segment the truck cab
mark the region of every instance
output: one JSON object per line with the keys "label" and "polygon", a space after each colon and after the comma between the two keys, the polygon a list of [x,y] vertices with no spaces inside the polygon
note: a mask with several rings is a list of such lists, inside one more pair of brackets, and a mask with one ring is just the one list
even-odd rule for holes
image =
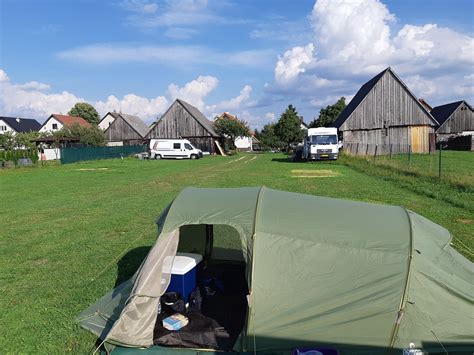
{"label": "truck cab", "polygon": [[338,160],[340,144],[338,141],[338,137],[337,128],[332,128],[320,127],[318,128],[309,128],[304,141],[303,150],[303,158],[306,160]]}
{"label": "truck cab", "polygon": [[194,147],[188,140],[184,139],[151,139],[149,144],[150,156],[151,159],[161,159],[165,158],[178,159],[197,159],[202,158],[203,154],[201,150]]}

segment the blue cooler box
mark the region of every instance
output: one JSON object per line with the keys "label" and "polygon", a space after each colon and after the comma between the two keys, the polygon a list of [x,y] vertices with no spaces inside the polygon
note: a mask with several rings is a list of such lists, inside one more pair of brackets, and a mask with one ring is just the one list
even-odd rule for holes
{"label": "blue cooler box", "polygon": [[187,253],[177,253],[174,259],[171,271],[171,280],[166,292],[176,292],[180,293],[185,301],[188,302],[190,294],[195,288],[197,284],[197,266],[202,260],[202,256],[197,254]]}

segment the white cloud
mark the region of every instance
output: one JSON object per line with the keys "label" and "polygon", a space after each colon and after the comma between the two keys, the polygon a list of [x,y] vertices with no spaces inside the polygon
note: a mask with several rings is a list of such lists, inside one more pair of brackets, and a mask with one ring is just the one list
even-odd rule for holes
{"label": "white cloud", "polygon": [[[373,75],[390,66],[404,79],[415,94],[440,103],[459,98],[473,100],[474,37],[432,23],[423,25],[401,24],[401,28],[397,33],[392,27],[397,19],[380,0],[317,0],[309,17],[314,32],[313,40],[305,46],[295,46],[287,50],[277,61],[274,69],[275,83],[265,88],[266,92],[284,94],[299,93],[302,99],[316,107],[329,103],[328,101],[355,91]],[[315,90],[322,93],[323,97],[313,98]]]}
{"label": "white cloud", "polygon": [[24,84],[18,85],[18,88],[26,90],[34,90],[43,91],[48,90],[50,89],[50,85],[42,83],[40,83],[36,81],[32,81]]}
{"label": "white cloud", "polygon": [[264,117],[268,120],[271,121],[275,120],[275,116],[276,117],[274,112],[267,112]]}
{"label": "white cloud", "polygon": [[194,27],[208,25],[224,25],[240,23],[245,23],[247,20],[238,19],[231,17],[226,17],[220,14],[224,10],[228,10],[230,5],[226,1],[190,0],[174,0],[154,2],[145,0],[124,0],[121,4],[122,8],[130,12],[126,19],[127,24],[145,31],[150,31],[157,28],[170,27]]}
{"label": "white cloud", "polygon": [[172,100],[179,98],[195,106],[201,110],[205,108],[204,97],[205,97],[216,88],[219,82],[218,79],[212,76],[199,76],[197,79],[190,82],[181,87],[175,84],[170,84],[168,87],[168,93]]}
{"label": "white cloud", "polygon": [[295,80],[298,76],[300,74],[305,72],[306,68],[313,60],[314,45],[311,43],[303,47],[294,47],[284,53],[284,55],[279,57],[275,69],[275,77],[276,81],[284,85]]}
{"label": "white cloud", "polygon": [[[50,89],[49,85],[33,81],[23,84],[12,83],[6,72],[0,69],[0,112],[5,115],[31,117],[45,119],[52,113],[61,113],[65,114],[78,102],[87,102],[84,98],[66,91],[58,93],[49,93],[44,91]],[[196,106],[201,109],[205,108],[204,98],[217,87],[219,82],[217,78],[210,76],[199,76],[196,80],[186,83],[182,88],[175,84],[169,84],[167,92],[168,96],[158,96],[154,98],[141,97],[135,94],[128,94],[120,98],[110,94],[105,100],[89,101],[98,111],[102,115],[110,111],[122,112],[139,116],[143,119],[152,119],[166,110],[172,100],[180,98]],[[248,89],[243,92],[245,96]]]}
{"label": "white cloud", "polygon": [[254,103],[249,101],[251,96],[252,88],[250,85],[245,85],[241,90],[238,96],[235,97],[228,100],[225,100],[217,104],[208,106],[206,107],[206,111],[214,114],[218,112],[222,113],[222,111],[226,112],[234,110],[239,109],[245,104],[246,108]]}
{"label": "white cloud", "polygon": [[155,118],[158,114],[163,113],[167,108],[169,103],[165,96],[158,96],[155,98],[150,99],[132,94],[124,95],[122,99],[119,99],[113,95],[108,96],[107,101],[99,101],[94,104],[95,108],[103,115],[107,112],[116,111],[138,116],[144,118]]}
{"label": "white cloud", "polygon": [[0,83],[3,82],[7,82],[9,81],[9,77],[8,76],[4,70],[0,69]]}
{"label": "white cloud", "polygon": [[165,33],[164,35],[169,38],[176,39],[188,39],[195,35],[197,32],[195,29],[179,27],[170,27]]}
{"label": "white cloud", "polygon": [[4,71],[0,69],[0,88],[1,92],[0,99],[0,110],[4,115],[41,117],[45,118],[52,113],[65,113],[76,103],[80,101],[84,101],[84,99],[66,91],[50,94],[44,92],[45,89],[49,89],[49,85],[36,82],[31,82],[24,84],[13,84]]}
{"label": "white cloud", "polygon": [[123,0],[120,4],[120,6],[126,10],[136,13],[147,14],[151,14],[155,13],[158,9],[159,7],[157,3],[145,0]]}
{"label": "white cloud", "polygon": [[236,65],[246,67],[260,67],[268,65],[272,62],[274,55],[273,50],[267,50],[219,51],[207,47],[190,45],[184,46],[166,46],[125,44],[121,45],[111,44],[95,44],[62,51],[57,54],[58,58],[62,59],[95,64],[126,63],[140,62],[145,63],[158,63],[170,66],[211,65],[235,67]]}

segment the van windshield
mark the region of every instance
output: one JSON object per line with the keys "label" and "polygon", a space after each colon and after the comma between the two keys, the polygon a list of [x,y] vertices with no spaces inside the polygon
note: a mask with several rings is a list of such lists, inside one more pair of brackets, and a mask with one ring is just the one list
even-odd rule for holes
{"label": "van windshield", "polygon": [[335,135],[315,135],[311,136],[311,144],[323,145],[336,144],[337,144],[337,136]]}
{"label": "van windshield", "polygon": [[191,144],[185,143],[185,149],[189,150],[193,150],[194,148]]}

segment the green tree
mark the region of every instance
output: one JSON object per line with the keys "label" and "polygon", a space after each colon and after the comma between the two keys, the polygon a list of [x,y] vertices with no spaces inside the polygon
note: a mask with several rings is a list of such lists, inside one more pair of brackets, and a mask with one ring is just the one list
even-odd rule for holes
{"label": "green tree", "polygon": [[290,104],[278,121],[275,126],[275,132],[281,141],[285,143],[287,151],[289,153],[291,143],[292,144],[303,140],[304,133],[301,127],[302,118],[298,116],[298,114],[295,107]]}
{"label": "green tree", "polygon": [[91,105],[88,103],[82,102],[84,103],[76,103],[71,109],[68,113],[68,115],[81,117],[93,125],[97,125],[99,123],[100,119],[99,115],[95,108]]}
{"label": "green tree", "polygon": [[214,122],[214,127],[217,133],[224,136],[229,139],[231,146],[235,148],[234,142],[237,137],[241,137],[243,136],[248,137],[251,135],[249,126],[247,122],[236,118],[217,117]]}
{"label": "green tree", "polygon": [[63,138],[78,138],[81,144],[88,146],[104,146],[106,141],[105,134],[101,129],[96,126],[86,127],[81,126],[77,124],[75,124],[69,127],[64,127],[59,131],[53,133],[57,133],[57,137]]}
{"label": "green tree", "polygon": [[270,123],[265,125],[261,131],[255,131],[255,136],[259,140],[261,148],[265,150],[270,149],[281,149],[285,145],[280,139],[275,132],[276,123]]}
{"label": "green tree", "polygon": [[327,107],[321,109],[318,118],[313,119],[309,125],[310,128],[324,127],[328,127],[332,126],[346,106],[345,97],[341,97],[336,103],[332,105],[328,105]]}

